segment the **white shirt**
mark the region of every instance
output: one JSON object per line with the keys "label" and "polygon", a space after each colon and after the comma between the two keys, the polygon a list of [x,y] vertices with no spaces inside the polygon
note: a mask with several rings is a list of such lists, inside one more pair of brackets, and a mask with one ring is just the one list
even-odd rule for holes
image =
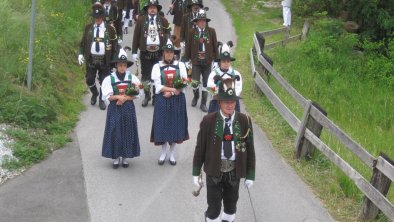
{"label": "white shirt", "polygon": [[[119,80],[115,72],[112,72],[111,75],[107,76],[103,81],[102,86],[101,84],[102,94],[102,99],[107,105],[110,103],[109,98],[112,95],[114,95],[113,89],[111,81],[111,76],[113,76],[115,80],[115,82],[119,82],[122,80]],[[130,80],[129,77],[129,73],[131,76],[131,82],[137,85],[140,85],[141,83],[139,79],[135,75],[130,73],[130,71],[126,71],[124,81]],[[143,90],[141,88],[139,91],[139,95],[135,96],[135,98],[138,98],[143,96],[144,94]],[[120,83],[120,85],[127,85],[127,83]]]}
{"label": "white shirt", "polygon": [[[225,122],[225,118],[227,118],[227,116],[224,116],[224,115],[221,110],[219,111],[221,116],[222,116],[223,120],[224,123],[223,126],[223,130],[225,126],[224,124],[225,124],[229,124],[229,126],[231,134],[233,134],[233,129],[232,125],[234,120],[235,112],[231,115],[231,118],[229,122],[227,123]],[[231,142],[232,148],[232,154],[233,154],[230,159],[228,159],[229,160],[235,160],[236,153],[235,152],[234,145],[234,141]],[[225,156],[224,157],[223,142],[222,144],[221,155],[221,159],[227,160]]]}
{"label": "white shirt", "polygon": [[152,16],[148,15],[148,25],[149,23],[147,36],[146,43],[148,45],[160,45],[160,40],[159,35],[158,28],[156,20],[156,14],[153,18],[153,24],[151,24],[151,17]]}
{"label": "white shirt", "polygon": [[[105,31],[106,29],[103,21],[100,25],[94,24],[93,27],[93,38],[99,38],[104,39]],[[105,47],[104,40],[103,40],[99,42],[99,50],[100,51],[96,52],[96,43],[97,42],[93,41],[91,47],[91,51],[90,51],[92,55],[104,55],[105,53]],[[96,36],[97,30],[98,28],[99,30],[99,36]]]}
{"label": "white shirt", "polygon": [[[218,72],[220,76],[223,76],[222,79],[231,78],[230,75],[225,74],[224,76],[224,71],[223,73],[220,69],[221,68],[217,68],[211,72],[208,78],[207,85],[208,88],[214,87],[218,88],[217,87],[214,82],[214,76],[217,75]],[[242,77],[240,73],[236,70],[231,67],[230,67],[228,71],[226,73],[227,73],[231,74],[234,70],[234,75],[238,75],[240,78],[239,82],[237,79],[235,82],[235,91],[237,96],[241,96],[240,95],[242,91]]]}
{"label": "white shirt", "polygon": [[[162,61],[160,61],[154,65],[152,69],[151,77],[154,82],[155,88],[156,88],[155,93],[158,94],[162,91],[161,90],[165,85],[162,84],[161,79],[161,74],[160,67],[166,66],[168,64],[166,64]],[[183,62],[175,61],[174,62],[172,65],[176,65],[175,66],[179,64],[180,78],[187,78],[187,73],[185,64]],[[175,68],[171,67],[169,67],[165,69],[168,70],[175,70]]]}

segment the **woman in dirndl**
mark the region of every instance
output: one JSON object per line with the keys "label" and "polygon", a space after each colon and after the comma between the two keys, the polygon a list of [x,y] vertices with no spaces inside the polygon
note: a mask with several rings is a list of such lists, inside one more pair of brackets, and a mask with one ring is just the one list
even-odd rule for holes
{"label": "woman in dirndl", "polygon": [[115,64],[116,70],[104,79],[102,86],[102,99],[107,103],[108,107],[102,150],[102,156],[104,157],[114,159],[113,168],[117,169],[121,163],[124,168],[126,169],[129,165],[127,158],[132,158],[140,156],[140,147],[138,134],[136,113],[133,100],[142,96],[143,91],[139,80],[134,74],[127,70],[133,63],[127,59],[127,55],[124,49],[120,49],[118,58],[110,62]]}
{"label": "woman in dirndl", "polygon": [[[207,85],[207,89],[213,96],[217,95],[219,83],[220,83],[220,78],[223,79],[231,78],[235,79],[235,92],[236,96],[240,96],[242,89],[242,78],[240,73],[236,70],[232,68],[232,62],[236,60],[232,56],[231,58],[230,49],[233,45],[232,41],[230,41],[225,44],[219,43],[219,49],[220,53],[219,58],[214,61],[219,63],[218,64],[219,67],[214,69],[209,75]],[[219,111],[220,108],[218,104],[217,100],[211,99],[208,110],[208,113],[215,112]],[[239,100],[237,100],[235,110],[240,112],[240,105]]]}
{"label": "woman in dirndl", "polygon": [[158,165],[163,165],[167,155],[167,143],[170,147],[169,163],[174,166],[176,162],[174,153],[175,145],[189,139],[188,126],[188,121],[185,95],[183,91],[184,84],[178,84],[183,83],[187,80],[187,71],[184,63],[175,60],[174,51],[174,47],[171,41],[169,39],[167,43],[163,48],[163,60],[154,65],[152,70],[151,77],[154,82],[156,95],[151,134],[151,141],[156,145],[161,145],[162,151],[158,161]]}

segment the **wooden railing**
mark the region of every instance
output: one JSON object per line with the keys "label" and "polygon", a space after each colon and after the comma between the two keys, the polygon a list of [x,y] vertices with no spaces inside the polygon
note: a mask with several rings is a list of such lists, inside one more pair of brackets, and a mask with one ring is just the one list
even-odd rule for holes
{"label": "wooden railing", "polygon": [[[293,88],[272,66],[272,61],[268,62],[261,50],[268,47],[263,45],[259,35],[278,33],[284,28],[265,32],[256,33],[253,38],[254,46],[250,51],[251,68],[256,87],[260,89],[290,126],[297,134],[295,142],[295,152],[297,158],[303,158],[310,155],[315,148],[321,151],[325,156],[348,176],[365,196],[359,216],[359,220],[364,221],[373,221],[381,210],[390,220],[394,221],[394,205],[386,197],[391,183],[394,179],[394,162],[382,153],[377,159],[349,136],[332,121],[327,117],[327,113],[315,103],[307,99]],[[320,134],[323,128],[329,133],[334,136],[350,151],[372,170],[372,177],[370,182],[366,179],[348,163],[344,160],[320,139]],[[260,74],[255,65],[256,63],[263,68],[263,72],[268,72],[270,77],[272,77],[288,92],[298,105],[304,109],[302,120],[299,120],[295,114],[283,103]],[[271,43],[277,45],[280,43]]]}

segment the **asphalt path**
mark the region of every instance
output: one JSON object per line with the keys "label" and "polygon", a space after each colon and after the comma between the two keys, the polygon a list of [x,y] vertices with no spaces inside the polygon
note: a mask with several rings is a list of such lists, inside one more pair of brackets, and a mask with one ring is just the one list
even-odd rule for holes
{"label": "asphalt path", "polygon": [[[130,168],[112,169],[112,160],[101,157],[101,151],[106,115],[106,111],[101,111],[98,107],[89,105],[90,94],[86,95],[83,100],[87,110],[81,114],[72,142],[65,148],[56,152],[45,161],[33,167],[22,175],[0,186],[0,221],[88,221],[99,222],[126,221],[139,222],[162,221],[168,222],[203,221],[206,208],[206,188],[202,189],[200,196],[194,197],[191,192],[196,189],[192,181],[192,160],[200,121],[205,114],[197,107],[190,107],[192,96],[191,89],[186,89],[190,140],[176,146],[177,166],[171,166],[168,161],[161,167],[157,163],[162,148],[149,143],[153,112],[153,106],[141,107],[141,99],[135,101],[141,150],[141,156],[130,160]],[[242,182],[240,189],[240,197],[237,210],[236,221],[249,222],[254,221],[253,207],[258,221],[280,221],[309,222],[316,221],[327,222],[333,220],[313,193],[276,152],[262,130],[254,124],[256,159],[256,182],[250,190],[250,197]],[[224,42],[232,39],[236,45],[235,33],[230,19],[219,0],[203,1],[210,9],[207,14],[212,20],[209,25],[216,29],[218,40]],[[123,45],[132,46],[132,30],[128,30],[130,34],[126,35]],[[169,0],[162,0],[163,12],[167,11]],[[246,113],[244,106],[241,101],[241,110]],[[136,67],[132,66],[132,71],[135,72]],[[168,17],[171,23],[172,18]]]}

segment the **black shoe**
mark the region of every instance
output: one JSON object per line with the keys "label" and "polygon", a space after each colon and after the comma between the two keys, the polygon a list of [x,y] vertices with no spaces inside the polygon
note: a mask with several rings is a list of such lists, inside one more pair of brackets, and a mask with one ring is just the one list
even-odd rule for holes
{"label": "black shoe", "polygon": [[200,107],[200,108],[203,112],[207,112],[208,110],[205,104],[201,104]]}
{"label": "black shoe", "polygon": [[90,100],[91,105],[95,105],[97,102],[97,97],[98,95],[97,94],[93,94],[91,98],[91,102]]}
{"label": "black shoe", "polygon": [[119,165],[119,163],[113,163],[113,169],[118,169]]}
{"label": "black shoe", "polygon": [[160,160],[159,158],[158,163],[158,165],[163,165],[165,161],[165,158],[164,160]]}
{"label": "black shoe", "polygon": [[174,166],[176,165],[176,161],[175,160],[173,161],[169,159],[169,163]]}
{"label": "black shoe", "polygon": [[99,106],[101,110],[105,110],[106,109],[106,105],[104,101],[103,100],[99,100]]}
{"label": "black shoe", "polygon": [[128,168],[129,167],[129,163],[128,162],[124,160],[123,162],[122,160],[122,167],[124,168]]}
{"label": "black shoe", "polygon": [[146,107],[148,105],[149,99],[148,98],[144,98],[142,102],[142,107]]}
{"label": "black shoe", "polygon": [[191,104],[193,108],[194,107],[197,105],[198,99],[199,98],[193,97]]}

